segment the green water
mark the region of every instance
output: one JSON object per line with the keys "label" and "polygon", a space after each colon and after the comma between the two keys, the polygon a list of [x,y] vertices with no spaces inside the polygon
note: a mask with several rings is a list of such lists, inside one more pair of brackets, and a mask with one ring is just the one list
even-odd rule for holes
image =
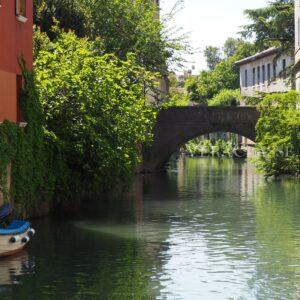
{"label": "green water", "polygon": [[5,260],[0,260],[0,299],[206,299],[300,299],[300,183],[290,179],[267,183],[261,175],[256,174],[251,164],[228,160],[189,158],[182,159],[171,166],[167,174],[138,177],[130,194],[121,198],[88,205],[84,213],[67,221],[57,220],[43,220],[34,222],[37,233],[25,252]]}

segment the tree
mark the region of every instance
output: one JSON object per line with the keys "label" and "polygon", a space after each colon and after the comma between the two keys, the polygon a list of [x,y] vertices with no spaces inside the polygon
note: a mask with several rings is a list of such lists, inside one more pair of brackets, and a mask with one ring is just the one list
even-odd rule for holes
{"label": "tree", "polygon": [[188,96],[186,92],[186,91],[178,80],[175,74],[170,72],[169,77],[169,93],[167,101],[165,101],[162,105],[163,107],[176,106],[187,106],[189,101],[188,100]]}
{"label": "tree", "polygon": [[86,19],[87,19],[85,13],[79,5],[77,0],[33,0],[34,8],[34,24],[40,28],[42,32],[47,32],[52,39],[56,37],[51,30],[57,19],[61,28],[67,31],[72,30],[80,37],[86,36],[88,32],[87,30]]}
{"label": "tree", "polygon": [[218,64],[216,66],[214,70],[206,71],[201,71],[200,75],[196,78],[187,83],[186,87],[188,91],[190,100],[195,101],[201,104],[208,104],[209,100],[218,94],[221,90],[226,89],[234,90],[239,88],[240,84],[239,69],[236,65],[235,62],[247,56],[253,55],[256,51],[256,47],[252,44],[244,41],[240,41],[234,55],[228,58],[223,60]]}
{"label": "tree", "polygon": [[218,63],[220,63],[221,59],[221,53],[219,48],[217,47],[211,46],[207,46],[204,51],[204,55],[206,59],[207,65],[209,69],[210,70],[214,70]]}
{"label": "tree", "polygon": [[236,52],[238,48],[243,42],[241,39],[228,38],[225,42],[223,48],[222,48],[224,55],[225,59],[227,59],[234,55]]}
{"label": "tree", "polygon": [[51,29],[55,22],[54,17],[58,22],[59,26],[66,31],[70,29],[75,31],[76,35],[80,37],[86,37],[92,40],[101,39],[105,53],[113,53],[121,59],[126,59],[128,53],[135,53],[137,62],[148,70],[164,75],[168,75],[168,66],[179,59],[176,53],[184,49],[181,38],[176,38],[167,32],[166,27],[159,19],[157,5],[151,0],[41,0],[35,0],[35,24],[41,27],[42,32],[47,32],[51,39],[56,38]]}
{"label": "tree", "polygon": [[45,50],[40,50],[35,62],[36,81],[45,114],[45,126],[49,134],[49,147],[53,148],[59,169],[55,173],[61,176],[57,179],[58,184],[66,183],[67,187],[62,188],[63,192],[72,191],[79,191],[83,186],[90,187],[94,182],[99,188],[108,187],[116,182],[129,180],[139,160],[138,144],[144,142],[151,129],[153,117],[153,113],[146,104],[145,91],[145,86],[149,86],[153,80],[153,76],[143,68],[138,65],[132,55],[123,60],[110,53],[99,57],[95,51],[95,43],[86,39],[77,38],[74,33],[61,33],[53,42],[48,41],[48,45]]}
{"label": "tree", "polygon": [[263,171],[266,176],[278,176],[283,174],[296,175],[300,175],[300,111],[297,107],[300,103],[300,97],[299,93],[295,91],[284,94],[274,94],[266,95],[258,106],[260,113],[260,117],[256,127],[257,137],[257,143],[256,147],[259,154],[257,162],[258,167]]}
{"label": "tree", "polygon": [[241,94],[239,89],[234,90],[230,89],[224,89],[220,91],[215,97],[208,101],[208,104],[211,106],[234,106],[239,105],[241,98]]}
{"label": "tree", "polygon": [[295,30],[294,19],[294,0],[273,0],[267,7],[245,11],[246,16],[250,19],[251,23],[243,27],[244,29],[242,33],[245,38],[254,37],[256,45],[258,46],[261,51],[272,46],[277,46],[281,47],[282,51],[293,53],[294,49]]}

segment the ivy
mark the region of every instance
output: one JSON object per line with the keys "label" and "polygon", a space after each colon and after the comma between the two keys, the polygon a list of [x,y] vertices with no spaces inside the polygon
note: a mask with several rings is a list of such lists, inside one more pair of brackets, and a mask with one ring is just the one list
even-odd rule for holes
{"label": "ivy", "polygon": [[[23,67],[23,75],[25,79],[25,84],[23,92],[21,96],[22,101],[21,106],[23,115],[27,123],[26,127],[22,128],[17,124],[5,120],[0,127],[0,158],[1,190],[4,196],[6,202],[12,199],[18,212],[22,214],[29,211],[33,211],[41,206],[41,200],[46,202],[42,204],[48,204],[54,193],[53,174],[49,174],[47,166],[49,163],[48,159],[49,155],[45,142],[46,138],[43,120],[43,110],[35,87],[33,75],[29,73]],[[8,192],[7,185],[7,168],[11,164],[11,188]]]}

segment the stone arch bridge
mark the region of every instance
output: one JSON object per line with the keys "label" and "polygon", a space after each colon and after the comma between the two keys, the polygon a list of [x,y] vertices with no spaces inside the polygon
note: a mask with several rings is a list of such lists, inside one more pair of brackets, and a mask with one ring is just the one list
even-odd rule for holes
{"label": "stone arch bridge", "polygon": [[205,134],[220,132],[228,132],[238,134],[255,142],[255,127],[259,117],[258,111],[253,107],[212,107],[194,106],[192,107],[172,107],[162,110],[158,115],[154,130],[154,141],[151,149],[144,154],[143,161],[143,168],[145,172],[154,172],[162,170],[172,154],[187,142],[192,139]]}

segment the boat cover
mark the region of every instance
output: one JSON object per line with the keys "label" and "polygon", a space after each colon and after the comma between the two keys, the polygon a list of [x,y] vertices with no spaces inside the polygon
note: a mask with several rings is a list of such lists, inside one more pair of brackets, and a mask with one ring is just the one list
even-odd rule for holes
{"label": "boat cover", "polygon": [[4,219],[5,218],[10,215],[13,211],[13,206],[10,204],[7,204],[3,205],[0,209],[0,220]]}
{"label": "boat cover", "polygon": [[12,235],[21,234],[25,232],[25,231],[29,229],[30,225],[30,223],[26,221],[18,220],[14,220],[8,227],[4,228],[1,228],[0,226],[0,235]]}

